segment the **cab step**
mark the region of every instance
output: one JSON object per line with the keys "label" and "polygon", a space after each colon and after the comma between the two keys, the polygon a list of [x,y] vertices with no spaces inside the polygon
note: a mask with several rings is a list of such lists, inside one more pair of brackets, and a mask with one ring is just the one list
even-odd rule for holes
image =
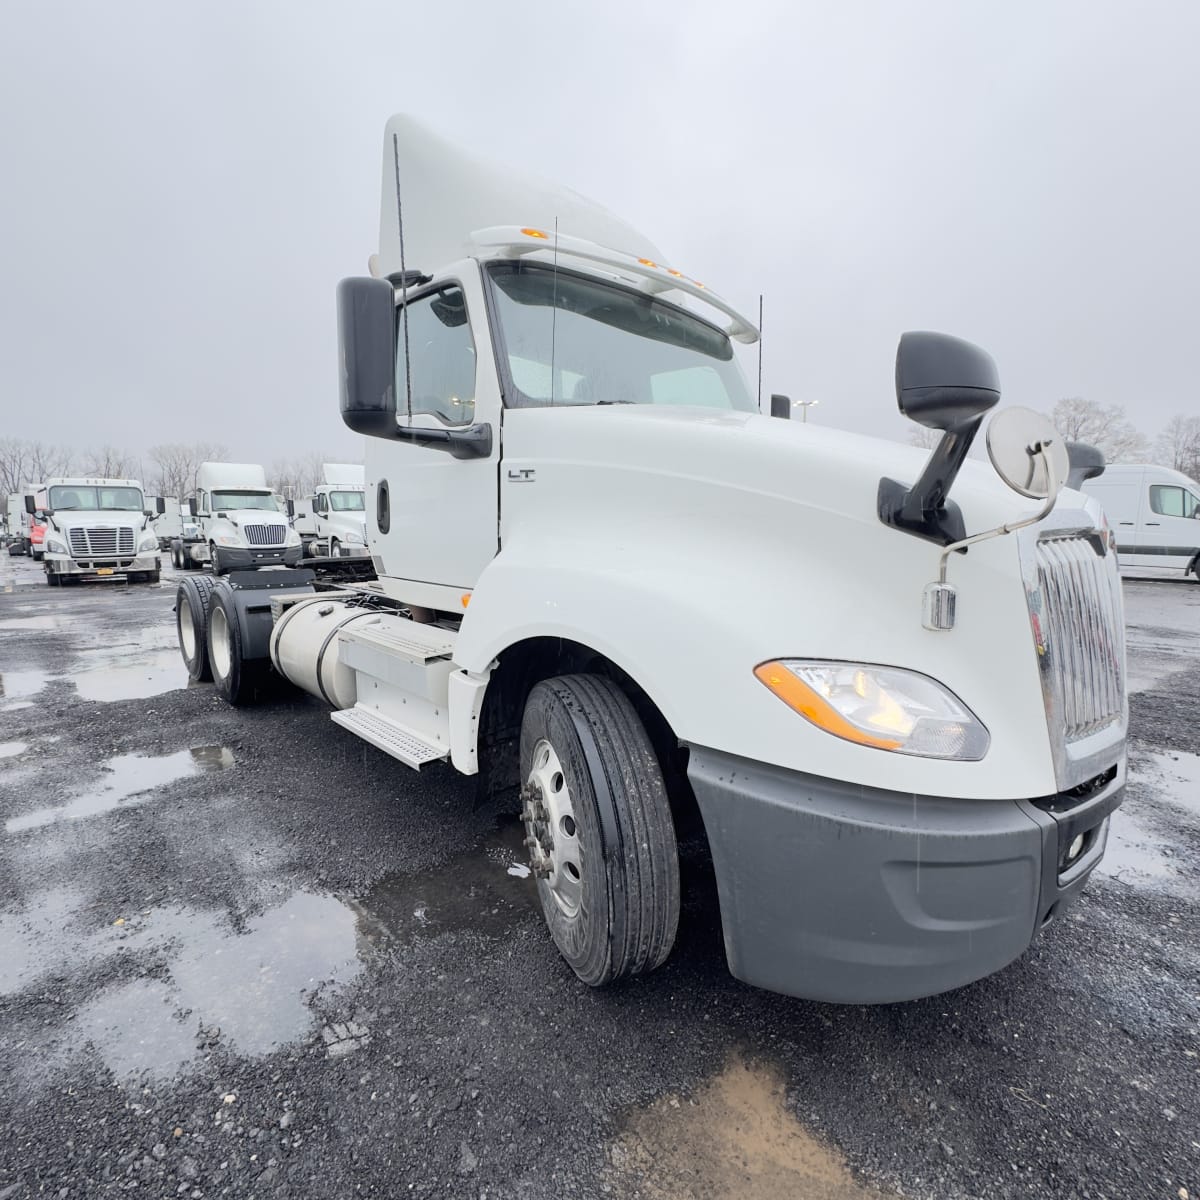
{"label": "cab step", "polygon": [[450,749],[429,742],[404,726],[385,717],[376,711],[358,706],[333,712],[330,719],[405,764],[417,770],[427,763],[448,758]]}

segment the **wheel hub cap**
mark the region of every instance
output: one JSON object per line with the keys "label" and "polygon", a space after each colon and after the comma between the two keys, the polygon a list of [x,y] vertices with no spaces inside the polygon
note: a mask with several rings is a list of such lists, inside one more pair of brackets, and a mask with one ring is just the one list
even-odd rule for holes
{"label": "wheel hub cap", "polygon": [[538,878],[544,879],[555,901],[566,916],[573,916],[578,912],[582,896],[582,869],[581,850],[572,799],[558,755],[551,744],[543,739],[534,747],[532,768],[522,792],[522,815],[527,835],[525,841],[530,853],[531,869]]}

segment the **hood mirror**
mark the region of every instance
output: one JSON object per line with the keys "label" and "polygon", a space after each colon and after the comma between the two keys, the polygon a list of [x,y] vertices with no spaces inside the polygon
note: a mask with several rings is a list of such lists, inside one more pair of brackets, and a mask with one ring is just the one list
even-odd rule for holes
{"label": "hood mirror", "polygon": [[1069,457],[1065,441],[1048,418],[1028,408],[1012,407],[997,414],[989,424],[986,437],[987,450],[994,469],[1009,487],[1024,497],[1041,500],[1055,496],[1066,482],[1070,468]]}

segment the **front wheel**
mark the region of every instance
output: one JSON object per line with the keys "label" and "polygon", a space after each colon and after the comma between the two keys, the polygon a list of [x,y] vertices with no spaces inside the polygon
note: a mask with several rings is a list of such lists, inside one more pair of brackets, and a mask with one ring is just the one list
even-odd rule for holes
{"label": "front wheel", "polygon": [[677,931],[680,902],[678,854],[674,826],[662,774],[648,735],[628,698],[612,681],[596,675],[575,675],[542,681],[529,693],[520,734],[523,817],[543,914],[557,948],[584,984],[595,986],[655,969],[668,958]]}
{"label": "front wheel", "polygon": [[212,574],[219,577],[227,573],[228,569],[221,561],[219,551],[215,543],[210,545],[210,559]]}
{"label": "front wheel", "polygon": [[339,542],[335,539],[331,539],[330,546],[330,556],[336,558],[341,557],[341,547]]}

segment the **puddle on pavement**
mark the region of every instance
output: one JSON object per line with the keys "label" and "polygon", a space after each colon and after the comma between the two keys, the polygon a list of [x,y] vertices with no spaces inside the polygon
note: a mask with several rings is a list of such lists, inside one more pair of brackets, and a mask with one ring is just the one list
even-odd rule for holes
{"label": "puddle on pavement", "polygon": [[118,665],[110,665],[81,672],[72,672],[68,677],[74,684],[80,698],[91,701],[108,702],[147,698],[188,687],[189,680],[187,669],[177,649],[137,657],[132,661],[125,659]]}
{"label": "puddle on pavement", "polygon": [[32,697],[36,696],[44,689],[50,678],[46,673],[34,670],[0,672],[0,712],[30,706]]}
{"label": "puddle on pavement", "polygon": [[615,1183],[632,1185],[648,1200],[723,1200],[734,1195],[741,1200],[776,1200],[780,1197],[794,1197],[798,1200],[880,1200],[883,1194],[857,1180],[840,1154],[804,1128],[787,1107],[784,1083],[775,1070],[735,1060],[691,1098],[669,1095],[634,1113],[609,1151]]}
{"label": "puddle on pavement", "polygon": [[40,809],[8,819],[5,824],[6,833],[12,834],[65,821],[89,817],[146,802],[153,790],[199,773],[225,769],[234,765],[234,755],[228,748],[204,745],[164,756],[121,755],[109,760],[105,765],[109,772],[96,787],[59,806]]}
{"label": "puddle on pavement", "polygon": [[1096,872],[1134,886],[1189,896],[1199,893],[1192,873],[1180,854],[1181,844],[1178,836],[1179,810],[1200,816],[1200,756],[1171,752],[1138,752],[1132,758],[1130,771],[1132,787],[1130,800],[1112,815],[1105,854]]}
{"label": "puddle on pavement", "polygon": [[60,627],[61,621],[59,617],[52,615],[40,615],[36,616],[0,619],[0,632],[15,631],[30,631],[53,630]]}
{"label": "puddle on pavement", "polygon": [[52,966],[71,962],[79,957],[79,939],[68,932],[67,926],[82,905],[81,895],[60,887],[39,893],[29,899],[26,910],[18,913],[0,913],[0,996],[14,994],[35,980]]}
{"label": "puddle on pavement", "polygon": [[305,1036],[316,1020],[309,1001],[325,988],[342,986],[360,972],[356,913],[346,904],[330,896],[299,891],[281,905],[249,920],[241,932],[230,927],[223,916],[170,906],[130,918],[123,926],[106,931],[105,950],[158,956],[164,968],[153,979],[141,978],[106,990],[77,1010],[73,1036],[91,1046],[118,1078],[146,1072],[159,1077],[173,1076],[195,1059],[206,1043],[226,1042],[242,1055],[258,1057]]}
{"label": "puddle on pavement", "polygon": [[354,902],[364,921],[364,933],[371,941],[377,934],[403,941],[412,935],[429,936],[468,929],[485,935],[500,936],[538,911],[535,882],[528,874],[523,825],[514,817],[506,817],[482,843],[425,872],[388,875],[364,897]]}
{"label": "puddle on pavement", "polygon": [[16,757],[24,753],[28,748],[28,743],[17,741],[12,742],[0,743],[0,760],[10,758]]}

